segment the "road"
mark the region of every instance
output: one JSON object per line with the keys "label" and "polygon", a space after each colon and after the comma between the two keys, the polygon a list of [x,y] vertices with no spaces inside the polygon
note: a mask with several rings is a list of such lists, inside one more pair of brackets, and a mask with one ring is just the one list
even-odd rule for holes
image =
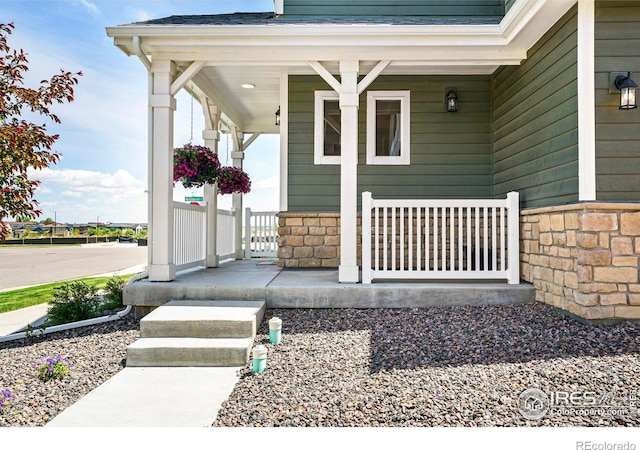
{"label": "road", "polygon": [[120,272],[136,267],[140,272],[147,263],[147,247],[139,247],[135,244],[127,243],[109,243],[107,244],[88,244],[79,246],[9,247],[0,246],[0,291],[15,288],[68,280],[109,273]]}

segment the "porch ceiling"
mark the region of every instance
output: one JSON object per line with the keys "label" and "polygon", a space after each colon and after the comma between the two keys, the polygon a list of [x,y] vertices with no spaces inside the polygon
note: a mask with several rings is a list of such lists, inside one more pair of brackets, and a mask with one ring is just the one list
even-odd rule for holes
{"label": "porch ceiling", "polygon": [[[340,59],[356,59],[361,61],[360,70],[364,75],[381,60],[391,61],[382,74],[490,74],[502,65],[518,65],[526,56],[527,50],[561,17],[575,4],[577,0],[518,0],[499,24],[413,25],[317,23],[306,25],[285,22],[281,24],[260,24],[206,25],[207,16],[202,16],[204,23],[195,24],[173,23],[169,18],[158,24],[151,23],[133,24],[107,28],[107,34],[114,39],[114,44],[128,55],[135,55],[134,36],[140,39],[142,51],[150,59],[169,59],[176,62],[180,70],[184,70],[194,61],[204,61],[205,65],[191,82],[220,106],[227,116],[245,132],[278,133],[274,115],[280,104],[280,74],[316,74],[306,61],[320,61],[330,72],[337,74]],[[243,89],[245,82],[255,85],[254,89]]]}

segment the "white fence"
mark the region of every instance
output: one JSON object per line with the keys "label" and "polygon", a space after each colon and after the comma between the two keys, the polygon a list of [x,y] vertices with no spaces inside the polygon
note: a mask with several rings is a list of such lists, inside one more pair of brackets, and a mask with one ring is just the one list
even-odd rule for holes
{"label": "white fence", "polygon": [[237,218],[236,210],[234,209],[230,211],[218,209],[217,214],[217,236],[216,240],[217,246],[217,251],[219,256],[219,260],[222,261],[226,259],[235,258],[236,254],[236,226],[235,226]]}
{"label": "white fence", "polygon": [[245,208],[245,238],[244,249],[245,259],[249,259],[253,257],[277,257],[277,212],[273,211],[267,212],[257,212],[253,211],[249,208]]}
{"label": "white fence", "polygon": [[174,249],[174,262],[177,271],[199,266],[205,265],[206,255],[206,232],[207,226],[206,207],[178,202],[173,202],[174,226],[174,237],[173,241]]}
{"label": "white fence", "polygon": [[519,284],[519,194],[511,191],[504,200],[387,200],[373,199],[370,192],[364,192],[362,202],[362,283],[370,283],[374,279],[506,279],[511,284]]}

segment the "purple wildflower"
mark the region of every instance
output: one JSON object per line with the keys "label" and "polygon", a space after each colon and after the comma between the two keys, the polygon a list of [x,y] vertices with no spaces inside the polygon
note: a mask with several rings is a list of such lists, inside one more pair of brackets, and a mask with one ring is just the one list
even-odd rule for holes
{"label": "purple wildflower", "polygon": [[0,413],[2,413],[7,407],[11,405],[13,398],[12,394],[11,393],[8,389],[4,388],[0,391]]}

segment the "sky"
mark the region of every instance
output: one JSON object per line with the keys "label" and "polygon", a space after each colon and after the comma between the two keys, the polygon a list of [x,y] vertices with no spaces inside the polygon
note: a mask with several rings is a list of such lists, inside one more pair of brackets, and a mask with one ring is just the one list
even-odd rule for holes
{"label": "sky", "polygon": [[[7,40],[11,49],[24,49],[29,61],[29,70],[25,75],[25,87],[36,87],[42,79],[48,79],[62,69],[72,72],[84,72],[75,89],[75,99],[72,103],[53,106],[62,124],[47,124],[48,132],[61,135],[52,148],[63,155],[60,162],[32,175],[42,182],[35,195],[42,213],[39,219],[52,218],[61,223],[106,222],[147,222],[147,71],[137,57],[129,57],[113,45],[113,40],[106,35],[106,27],[180,14],[210,14],[240,12],[273,11],[273,0],[203,0],[195,1],[173,0],[0,0],[0,23],[14,23],[15,28]],[[244,206],[260,211],[278,211],[279,149],[278,136],[262,134],[247,150],[243,165],[252,182],[252,191],[244,197]],[[174,148],[189,142],[202,145],[201,133],[203,124],[201,106],[183,91],[176,95],[177,109],[175,115]],[[202,189],[186,189],[177,184],[174,190],[174,201],[185,201],[185,197],[202,196]],[[233,145],[223,134],[219,146],[219,155],[222,165],[233,165],[227,155]],[[219,209],[231,208],[231,195],[219,196]]]}

